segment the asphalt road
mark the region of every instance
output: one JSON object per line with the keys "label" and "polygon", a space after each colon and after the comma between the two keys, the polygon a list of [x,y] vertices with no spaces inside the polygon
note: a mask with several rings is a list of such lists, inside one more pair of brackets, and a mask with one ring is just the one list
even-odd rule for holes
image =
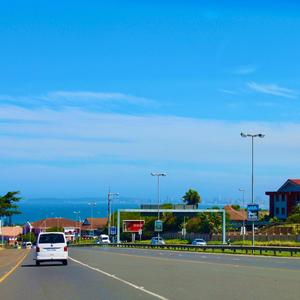
{"label": "asphalt road", "polygon": [[235,255],[229,255],[177,252],[153,250],[111,248],[96,248],[71,248],[69,254],[71,258],[68,266],[63,266],[59,264],[51,264],[35,267],[32,254],[26,258],[21,266],[8,278],[0,286],[1,299],[24,299],[28,300],[47,299],[62,299],[66,300],[87,299],[131,299],[231,299],[300,299],[300,259],[259,257],[251,257]]}

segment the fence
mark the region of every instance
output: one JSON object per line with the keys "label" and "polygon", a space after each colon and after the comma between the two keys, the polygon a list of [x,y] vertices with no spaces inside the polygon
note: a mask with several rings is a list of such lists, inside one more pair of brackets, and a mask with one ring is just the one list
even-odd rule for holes
{"label": "fence", "polygon": [[271,254],[275,256],[280,253],[284,252],[288,253],[292,256],[295,254],[300,254],[300,247],[289,247],[251,246],[224,245],[208,245],[204,246],[184,245],[171,244],[165,245],[137,244],[139,243],[122,243],[120,244],[116,243],[111,244],[104,244],[100,245],[90,244],[85,244],[71,245],[69,246],[82,247],[92,246],[97,247],[107,247],[130,248],[155,249],[179,251],[192,251],[194,252],[210,250],[210,252],[219,252],[226,253],[224,252],[239,253],[254,254],[256,253],[261,255],[266,254]]}
{"label": "fence", "polygon": [[[174,232],[176,233],[162,233],[161,236],[165,239],[183,239],[183,238],[189,241],[191,241],[195,239],[196,238],[201,238],[205,240],[206,241],[222,241],[222,235],[218,234],[206,234],[190,233],[186,233],[185,237],[180,233]],[[268,234],[258,233],[260,234],[255,234],[255,240],[264,242],[267,241],[283,241],[300,242],[300,235],[292,234],[286,233],[288,234]],[[241,240],[243,239],[242,235],[238,232],[227,232],[226,237],[226,238],[231,240],[232,241]],[[252,234],[253,233],[249,232],[245,234],[245,240],[252,240]]]}

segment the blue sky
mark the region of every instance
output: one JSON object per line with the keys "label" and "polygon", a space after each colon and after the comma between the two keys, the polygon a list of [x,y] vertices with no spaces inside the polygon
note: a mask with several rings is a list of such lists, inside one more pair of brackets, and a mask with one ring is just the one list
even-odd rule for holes
{"label": "blue sky", "polygon": [[88,1],[15,1],[0,4],[0,139],[1,193],[11,190],[19,190],[27,197],[77,197],[105,195],[109,186],[124,196],[155,198],[155,182],[149,172],[162,171],[169,173],[162,183],[162,198],[178,200],[189,187],[198,189],[204,199],[225,198],[230,202],[241,197],[237,188],[246,188],[246,197],[250,198],[250,141],[239,136],[240,131],[265,133],[267,137],[255,143],[255,196],[265,200],[264,191],[278,188],[286,178],[299,178],[300,90],[299,86],[300,36],[299,4],[293,1],[254,1],[244,7],[237,1],[221,1]]}

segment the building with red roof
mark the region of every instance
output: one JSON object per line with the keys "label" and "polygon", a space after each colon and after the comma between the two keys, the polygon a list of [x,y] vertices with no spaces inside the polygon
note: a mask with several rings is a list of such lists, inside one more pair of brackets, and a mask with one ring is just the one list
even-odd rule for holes
{"label": "building with red roof", "polygon": [[292,213],[296,206],[300,205],[300,179],[289,179],[276,191],[269,191],[264,193],[269,196],[269,203],[270,217],[276,217],[279,219],[284,220]]}
{"label": "building with red roof", "polygon": [[23,230],[24,233],[33,232],[37,236],[40,232],[44,232],[52,228],[63,228],[64,232],[66,236],[67,240],[72,240],[76,237],[74,236],[80,232],[81,225],[80,222],[75,221],[70,219],[62,218],[47,218],[31,223],[28,222],[24,225]]}

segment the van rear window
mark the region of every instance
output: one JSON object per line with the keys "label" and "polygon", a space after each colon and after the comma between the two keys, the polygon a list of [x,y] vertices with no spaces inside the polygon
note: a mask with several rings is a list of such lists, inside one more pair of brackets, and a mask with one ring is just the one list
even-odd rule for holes
{"label": "van rear window", "polygon": [[54,244],[55,243],[65,243],[64,236],[62,234],[58,234],[52,233],[54,234],[45,234],[41,235],[39,239],[39,243],[43,244],[48,243]]}

